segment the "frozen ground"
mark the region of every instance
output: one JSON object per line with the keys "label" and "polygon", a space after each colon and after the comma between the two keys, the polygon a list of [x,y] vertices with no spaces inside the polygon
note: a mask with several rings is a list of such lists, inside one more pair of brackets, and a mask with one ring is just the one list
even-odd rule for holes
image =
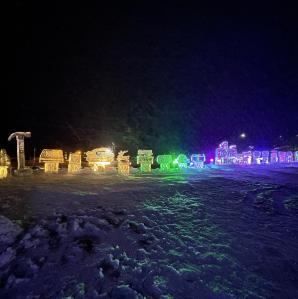
{"label": "frozen ground", "polygon": [[125,179],[114,175],[97,175],[86,172],[79,175],[49,175],[37,173],[30,177],[13,177],[0,182],[0,298],[169,298],[298,298],[298,167],[254,168],[242,168],[206,169],[202,171],[161,175],[157,173],[149,175],[134,175]]}

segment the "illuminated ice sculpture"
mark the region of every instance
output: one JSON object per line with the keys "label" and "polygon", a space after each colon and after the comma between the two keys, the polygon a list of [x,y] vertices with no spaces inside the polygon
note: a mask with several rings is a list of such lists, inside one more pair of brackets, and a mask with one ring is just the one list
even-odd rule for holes
{"label": "illuminated ice sculpture", "polygon": [[228,164],[229,165],[234,164],[243,165],[260,164],[291,163],[295,161],[298,162],[298,158],[297,155],[298,151],[294,152],[290,151],[280,151],[276,149],[260,151],[256,150],[252,151],[251,150],[242,152],[243,153],[237,153],[237,149],[236,145],[231,145],[229,146],[227,141],[223,141],[215,151],[215,164],[220,165],[224,165]]}
{"label": "illuminated ice sculpture", "polygon": [[120,151],[117,156],[118,168],[118,174],[125,175],[129,175],[130,171],[130,156],[126,155],[125,154],[129,151]]}
{"label": "illuminated ice sculpture", "polygon": [[252,153],[251,151],[247,151],[242,153],[243,155],[243,165],[251,165],[252,163]]}
{"label": "illuminated ice sculpture", "polygon": [[25,165],[25,146],[24,139],[27,138],[31,137],[31,132],[14,132],[8,137],[8,141],[10,141],[14,138],[16,138],[17,144],[17,154],[18,168],[18,172],[26,172],[30,173],[33,171],[29,168],[26,168]]}
{"label": "illuminated ice sculpture", "polygon": [[68,173],[74,173],[78,172],[81,168],[81,151],[77,151],[74,153],[70,153],[69,158],[68,169]]}
{"label": "illuminated ice sculpture", "polygon": [[0,179],[7,178],[8,174],[8,166],[0,166]]}
{"label": "illuminated ice sculpture", "polygon": [[152,150],[138,150],[137,160],[137,164],[140,164],[140,168],[141,172],[151,172],[151,166],[153,163],[153,154]]}
{"label": "illuminated ice sculpture", "polygon": [[173,163],[179,165],[177,166],[181,169],[183,169],[187,168],[189,161],[189,160],[185,154],[179,154],[176,159],[175,159]]}
{"label": "illuminated ice sculpture", "polygon": [[292,163],[294,160],[294,156],[292,151],[287,151],[286,154],[286,163]]}
{"label": "illuminated ice sculpture", "polygon": [[262,155],[261,151],[253,151],[252,154],[252,163],[255,164],[261,164],[262,159]]}
{"label": "illuminated ice sculpture", "polygon": [[112,162],[114,162],[115,155],[111,149],[106,147],[102,147],[100,148],[96,148],[90,151],[86,152],[86,159],[94,171],[105,171],[107,165],[111,165]]}
{"label": "illuminated ice sculpture", "polygon": [[47,173],[58,173],[59,168],[59,164],[64,162],[64,160],[63,151],[60,149],[43,149],[40,155],[39,160],[40,163],[45,163],[45,166],[44,171]]}
{"label": "illuminated ice sculpture", "polygon": [[228,145],[228,141],[222,141],[224,142],[220,143],[218,148],[216,148],[215,153],[215,164],[218,165],[224,165],[228,164],[228,149],[229,149]]}
{"label": "illuminated ice sculpture", "polygon": [[242,165],[244,164],[243,153],[238,153],[237,156],[237,164]]}
{"label": "illuminated ice sculpture", "polygon": [[279,159],[278,161],[278,151],[276,150],[271,150],[270,157],[270,162],[271,164],[278,163]]}
{"label": "illuminated ice sculpture", "polygon": [[286,152],[284,151],[278,151],[278,159],[279,163],[286,163],[287,162],[286,159]]}
{"label": "illuminated ice sculpture", "polygon": [[7,153],[5,149],[1,149],[0,152],[0,179],[6,178],[8,175],[8,170],[11,166],[11,162],[10,158]]}
{"label": "illuminated ice sculpture", "polygon": [[268,164],[269,162],[269,158],[270,154],[269,151],[262,151],[262,164]]}
{"label": "illuminated ice sculpture", "polygon": [[228,164],[236,164],[237,162],[237,146],[235,145],[230,145],[227,150],[228,160]]}
{"label": "illuminated ice sculpture", "polygon": [[173,164],[173,159],[171,155],[158,155],[156,159],[157,162],[160,166],[160,171],[169,171],[171,168],[172,162]]}
{"label": "illuminated ice sculpture", "polygon": [[206,158],[205,154],[192,154],[190,158],[192,166],[195,168],[203,168],[204,166],[204,164],[206,160]]}

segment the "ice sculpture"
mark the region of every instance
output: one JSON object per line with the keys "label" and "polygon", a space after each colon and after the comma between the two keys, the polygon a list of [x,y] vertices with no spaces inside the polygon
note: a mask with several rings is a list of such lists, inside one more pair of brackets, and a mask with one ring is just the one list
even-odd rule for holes
{"label": "ice sculpture", "polygon": [[11,160],[5,149],[1,149],[0,152],[0,166],[6,166],[11,167]]}
{"label": "ice sculpture", "polygon": [[122,175],[129,175],[130,171],[130,159],[129,161],[130,156],[126,155],[125,157],[125,154],[129,151],[120,151],[118,154],[117,158],[118,164],[118,173]]}
{"label": "ice sculpture", "polygon": [[43,149],[40,155],[39,160],[40,163],[45,163],[45,167],[44,169],[46,173],[58,173],[59,168],[59,164],[64,162],[64,160],[63,151],[60,149]]}
{"label": "ice sculpture", "polygon": [[19,172],[23,172],[28,171],[26,172],[31,173],[32,172],[30,168],[26,168],[25,165],[25,154],[24,139],[27,138],[31,137],[31,132],[14,132],[8,137],[8,141],[10,141],[14,138],[16,138],[17,144],[17,152],[18,170]]}
{"label": "ice sculpture", "polygon": [[141,172],[151,172],[151,166],[153,163],[153,154],[152,150],[138,150],[137,160],[137,164],[140,164],[140,168]]}
{"label": "ice sculpture", "polygon": [[68,169],[68,173],[73,173],[78,172],[81,168],[81,151],[77,151],[74,153],[70,153],[69,158]]}
{"label": "ice sculpture", "polygon": [[286,154],[286,163],[292,163],[294,160],[294,156],[292,151],[287,151]]}
{"label": "ice sculpture", "polygon": [[243,165],[251,165],[252,163],[252,153],[251,151],[247,151],[242,153],[243,155]]}
{"label": "ice sculpture", "polygon": [[173,163],[178,165],[178,166],[180,169],[187,168],[189,161],[189,160],[185,154],[179,154],[177,158],[175,159]]}
{"label": "ice sculpture", "polygon": [[262,151],[262,163],[264,164],[268,164],[269,162],[269,155],[270,155],[269,151]]}
{"label": "ice sculpture", "polygon": [[237,162],[237,146],[235,145],[230,145],[227,151],[228,153],[228,164],[236,164]]}
{"label": "ice sculpture", "polygon": [[238,153],[237,156],[237,164],[242,165],[244,164],[243,157],[243,153]]}
{"label": "ice sculpture", "polygon": [[156,159],[157,162],[160,166],[160,171],[169,171],[173,162],[173,159],[171,155],[158,155]]}
{"label": "ice sculpture", "polygon": [[261,164],[262,159],[261,155],[262,156],[261,152],[259,151],[253,151],[252,156],[252,163],[255,164]]}
{"label": "ice sculpture", "polygon": [[215,151],[215,164],[218,165],[223,165],[228,164],[228,149],[229,151],[228,145],[228,141],[223,141]]}
{"label": "ice sculpture", "polygon": [[6,178],[8,175],[8,166],[0,166],[0,179]]}
{"label": "ice sculpture", "polygon": [[86,152],[86,160],[88,161],[90,168],[91,166],[94,171],[105,171],[107,165],[111,165],[111,164],[114,160],[115,156],[113,152],[110,148],[102,147],[100,148],[96,148],[90,151]]}
{"label": "ice sculpture", "polygon": [[194,168],[203,168],[204,166],[204,164],[206,160],[205,154],[192,154],[190,159],[192,164]]}
{"label": "ice sculpture", "polygon": [[271,150],[270,157],[270,163],[278,163],[278,151],[276,150]]}
{"label": "ice sculpture", "polygon": [[8,175],[8,170],[11,166],[11,162],[10,158],[7,153],[5,149],[1,149],[0,152],[0,179],[6,178]]}
{"label": "ice sculpture", "polygon": [[244,165],[259,164],[263,164],[286,163],[290,163],[294,161],[298,162],[297,151],[293,153],[292,151],[279,151],[274,149],[270,151],[270,152],[266,150],[262,151],[251,151],[251,150],[240,153],[237,153],[237,149],[236,145],[231,145],[229,146],[227,141],[223,141],[215,151],[215,164],[219,165],[234,164]]}
{"label": "ice sculpture", "polygon": [[279,151],[278,153],[278,157],[279,163],[286,163],[286,152],[282,151]]}

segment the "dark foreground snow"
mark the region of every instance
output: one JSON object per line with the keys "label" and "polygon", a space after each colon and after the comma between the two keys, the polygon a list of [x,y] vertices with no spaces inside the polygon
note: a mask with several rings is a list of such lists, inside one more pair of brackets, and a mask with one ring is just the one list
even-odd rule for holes
{"label": "dark foreground snow", "polygon": [[206,169],[202,171],[170,174],[134,175],[126,179],[115,175],[97,175],[86,172],[79,175],[48,175],[37,173],[30,177],[21,178],[15,177],[0,182],[0,298],[179,298],[298,298],[298,167],[280,167],[272,168],[260,167],[256,168],[242,168]]}

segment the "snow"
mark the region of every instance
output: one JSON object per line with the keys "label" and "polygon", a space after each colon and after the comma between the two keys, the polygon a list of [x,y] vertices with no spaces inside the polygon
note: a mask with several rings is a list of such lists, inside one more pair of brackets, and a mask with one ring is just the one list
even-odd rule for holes
{"label": "snow", "polygon": [[37,172],[31,177],[13,177],[0,182],[0,298],[168,298],[296,298],[298,293],[298,167],[277,167],[253,167],[249,168],[217,167],[166,174],[159,174],[157,170],[148,175],[134,174],[128,178],[110,174],[95,175],[86,171],[77,176],[64,173],[50,175]]}

